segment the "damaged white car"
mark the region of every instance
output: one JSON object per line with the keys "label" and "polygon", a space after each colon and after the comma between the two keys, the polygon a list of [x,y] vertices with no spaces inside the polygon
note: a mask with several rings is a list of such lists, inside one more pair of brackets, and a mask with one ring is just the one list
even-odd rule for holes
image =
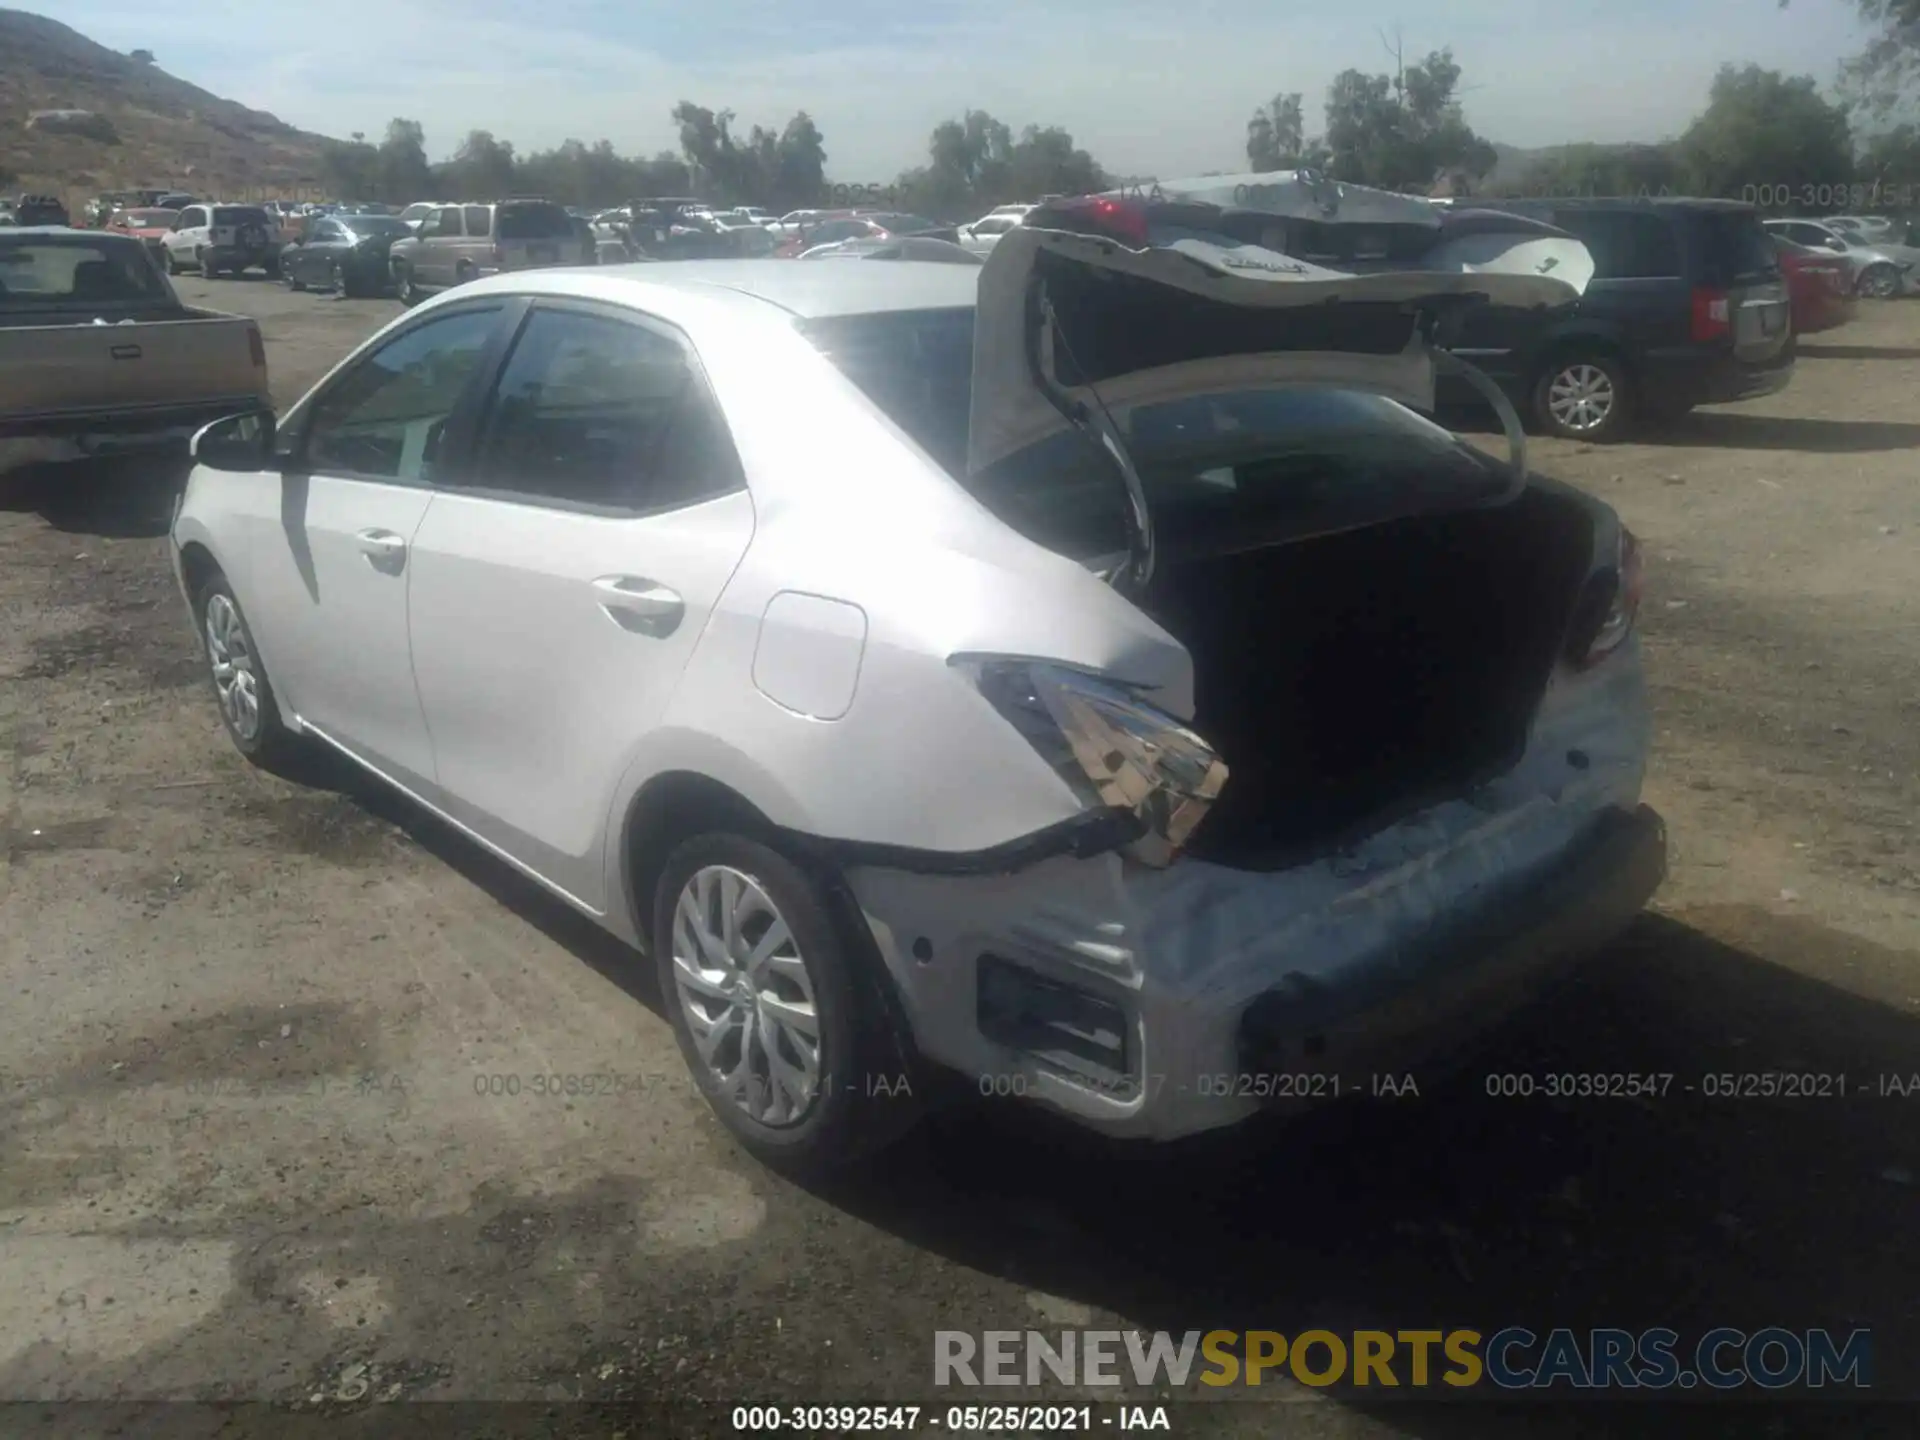
{"label": "damaged white car", "polygon": [[1494,390],[1514,453],[1492,458],[1427,419],[1448,330],[1466,306],[1570,304],[1592,272],[1584,247],[1548,228],[1284,173],[1043,205],[979,267],[728,262],[525,272],[468,284],[395,320],[279,420],[262,412],[209,426],[172,532],[178,570],[232,740],[265,764],[315,742],[350,756],[655,959],[665,1010],[714,1112],[769,1162],[817,1167],[865,1151],[913,1119],[932,1073],[1039,1101],[1109,1134],[1169,1139],[1343,1092],[1450,1052],[1596,949],[1638,911],[1664,873],[1663,827],[1639,801],[1649,730],[1635,622],[1637,547],[1605,504],[1527,473],[1517,418]]}

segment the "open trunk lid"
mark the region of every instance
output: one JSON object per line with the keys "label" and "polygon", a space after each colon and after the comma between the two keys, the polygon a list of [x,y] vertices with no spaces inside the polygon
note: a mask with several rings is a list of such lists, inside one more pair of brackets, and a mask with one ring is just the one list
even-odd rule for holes
{"label": "open trunk lid", "polygon": [[982,272],[977,311],[968,469],[975,474],[1074,425],[1075,408],[1112,413],[1226,389],[1312,385],[1370,391],[1427,411],[1433,404],[1436,341],[1444,340],[1453,316],[1471,304],[1547,309],[1576,302],[1593,273],[1592,257],[1577,239],[1539,221],[1488,212],[1449,213],[1425,200],[1323,180],[1305,171],[1181,181],[1040,206],[996,245]]}

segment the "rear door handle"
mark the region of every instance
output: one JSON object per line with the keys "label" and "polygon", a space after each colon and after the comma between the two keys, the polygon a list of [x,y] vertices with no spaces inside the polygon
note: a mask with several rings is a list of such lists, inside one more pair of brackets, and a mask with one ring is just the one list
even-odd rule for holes
{"label": "rear door handle", "polygon": [[363,555],[378,569],[396,571],[404,562],[407,546],[405,538],[393,532],[382,529],[375,528],[358,531],[356,537]]}
{"label": "rear door handle", "polygon": [[602,609],[623,629],[657,638],[664,638],[674,632],[684,616],[685,606],[682,597],[670,588],[643,577],[625,576],[605,576],[591,582],[595,596]]}

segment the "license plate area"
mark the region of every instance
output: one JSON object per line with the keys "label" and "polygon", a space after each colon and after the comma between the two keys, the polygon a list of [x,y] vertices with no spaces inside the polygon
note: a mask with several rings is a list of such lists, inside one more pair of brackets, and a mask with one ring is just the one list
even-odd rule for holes
{"label": "license plate area", "polygon": [[557,258],[557,248],[551,245],[542,245],[537,244],[528,246],[528,258],[533,263],[553,263]]}

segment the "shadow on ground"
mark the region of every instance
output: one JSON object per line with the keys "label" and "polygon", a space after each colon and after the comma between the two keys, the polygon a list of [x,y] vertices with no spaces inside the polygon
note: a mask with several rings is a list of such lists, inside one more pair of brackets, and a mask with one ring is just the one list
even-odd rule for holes
{"label": "shadow on ground", "polygon": [[36,464],[0,477],[0,509],[38,512],[53,528],[67,533],[108,538],[155,538],[169,533],[174,503],[185,483],[189,465],[184,456],[135,456],[131,455],[58,464]]}
{"label": "shadow on ground", "polygon": [[[1920,962],[1810,921],[1739,907],[1645,916],[1567,993],[1489,1041],[1479,1068],[1405,1098],[1343,1105],[1285,1127],[1259,1125],[1158,1149],[1108,1144],[1022,1107],[967,1103],[939,1111],[908,1141],[863,1168],[811,1188],[841,1213],[972,1270],[1161,1330],[1333,1329],[1674,1327],[1689,1343],[1711,1327],[1873,1330],[1877,1396],[1920,1397],[1920,1015],[1810,976],[1884,976]],[[343,787],[653,1009],[659,996],[638,956],[460,837],[348,776],[332,776]],[[1529,1407],[1510,1417],[1472,1399],[1435,1408],[1334,1388],[1328,1397],[1422,1436],[1653,1434],[1648,1413]],[[1753,1404],[1731,1411],[1693,1408],[1671,1434],[1899,1434],[1838,1406],[1797,1409],[1791,1430],[1760,1430]],[[1486,1077],[1596,1074],[1654,1076],[1658,1098],[1553,1099],[1489,1096]],[[1817,1094],[1769,1099],[1786,1075]]]}
{"label": "shadow on ground", "polygon": [[1798,359],[1857,360],[1909,360],[1920,359],[1920,348],[1901,346],[1869,346],[1801,341],[1796,350]]}

